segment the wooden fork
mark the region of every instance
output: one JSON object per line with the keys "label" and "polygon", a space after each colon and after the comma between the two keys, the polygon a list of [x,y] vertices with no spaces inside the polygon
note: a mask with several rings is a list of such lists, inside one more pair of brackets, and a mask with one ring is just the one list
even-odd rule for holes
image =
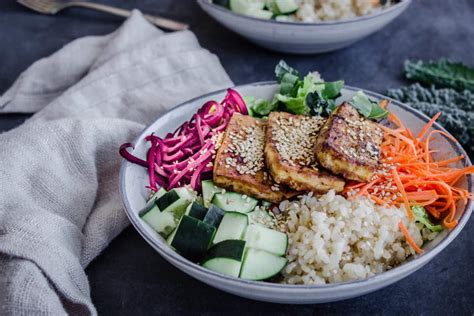
{"label": "wooden fork", "polygon": [[[76,7],[82,7],[100,11],[124,17],[128,17],[131,13],[131,11],[121,9],[106,5],[82,1],[58,0],[17,0],[17,2],[31,9],[44,14],[49,14],[53,15],[66,8],[75,6]],[[161,17],[147,15],[143,15],[147,20],[157,26],[171,30],[184,30],[188,28],[187,24],[182,23]]]}

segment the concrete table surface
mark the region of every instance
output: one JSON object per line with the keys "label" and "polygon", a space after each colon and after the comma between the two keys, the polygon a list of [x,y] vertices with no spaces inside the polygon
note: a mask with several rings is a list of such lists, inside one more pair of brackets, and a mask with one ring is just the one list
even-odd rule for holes
{"label": "concrete table surface", "polygon": [[[101,315],[136,314],[192,315],[199,314],[270,314],[274,315],[297,314],[337,314],[474,315],[474,279],[472,269],[474,258],[473,219],[452,244],[425,267],[400,282],[374,293],[346,301],[316,305],[293,306],[257,302],[233,296],[203,284],[184,274],[166,262],[130,227],[115,239],[110,245],[87,269],[92,291],[92,299]],[[387,89],[407,84],[402,75],[403,61],[407,58],[425,59],[447,57],[474,65],[474,0],[416,0],[404,14],[386,28],[346,49],[337,52],[310,56],[285,55],[268,51],[255,46],[220,26],[201,11],[193,0],[107,0],[102,2],[130,9],[139,8],[144,12],[175,18],[189,23],[202,45],[217,55],[236,84],[273,79],[273,67],[282,58],[302,72],[317,70],[328,80],[344,79],[347,84],[383,93]],[[117,28],[123,19],[82,9],[70,9],[54,17],[37,14],[16,4],[13,0],[1,0],[0,5],[0,93],[6,90],[24,69],[36,60],[49,55],[71,41],[81,36],[106,34]],[[10,114],[0,116],[0,131],[8,130],[22,123],[29,115]]]}

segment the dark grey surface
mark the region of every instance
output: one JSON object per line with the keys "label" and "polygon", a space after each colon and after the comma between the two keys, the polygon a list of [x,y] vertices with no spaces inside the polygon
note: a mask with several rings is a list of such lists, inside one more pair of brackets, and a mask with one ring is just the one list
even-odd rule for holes
{"label": "dark grey surface", "polygon": [[[298,306],[264,303],[243,299],[217,290],[201,283],[182,273],[167,263],[129,226],[87,269],[92,290],[92,297],[100,314],[173,314],[291,314],[377,314],[474,315],[474,279],[471,267],[474,260],[473,228],[472,219],[454,242],[435,259],[413,275],[380,291],[355,299],[329,304]],[[407,84],[401,75],[402,62],[407,58],[430,58],[447,57],[474,64],[474,0],[414,0],[412,6],[396,21],[380,32],[348,48],[338,52],[311,56],[294,56],[275,53],[256,47],[223,28],[204,14],[192,0],[109,0],[102,3],[111,3],[124,8],[138,8],[152,14],[160,14],[188,22],[203,46],[217,54],[225,68],[236,84],[273,79],[273,69],[276,62],[282,58],[302,71],[319,70],[327,80],[344,78],[347,84],[383,93],[388,88]],[[20,73],[37,59],[47,56],[72,40],[81,36],[105,34],[114,30],[122,19],[81,9],[72,9],[55,17],[43,16],[21,8],[11,0],[0,0],[0,93],[9,87]],[[8,130],[21,123],[27,115],[0,115],[0,131]]]}

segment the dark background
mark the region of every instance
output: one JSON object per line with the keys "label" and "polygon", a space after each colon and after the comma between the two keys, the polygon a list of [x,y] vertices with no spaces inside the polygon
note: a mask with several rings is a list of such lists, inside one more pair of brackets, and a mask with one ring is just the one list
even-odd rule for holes
{"label": "dark background", "polygon": [[[144,241],[132,227],[127,228],[87,269],[92,290],[92,299],[101,314],[217,314],[377,314],[474,315],[474,280],[472,268],[474,255],[472,219],[452,244],[422,269],[396,284],[369,295],[336,303],[298,306],[263,303],[240,298],[220,291],[199,282],[181,272],[166,262]],[[137,8],[144,12],[174,18],[189,23],[202,45],[217,55],[235,84],[274,79],[273,66],[282,58],[302,72],[318,70],[326,80],[345,79],[347,84],[383,93],[388,89],[407,84],[402,75],[403,61],[407,58],[425,59],[447,57],[474,65],[474,0],[415,0],[405,13],[383,30],[341,51],[321,55],[305,56],[284,55],[259,48],[223,28],[202,12],[193,0],[107,0],[102,2],[130,9]],[[21,7],[11,0],[0,0],[0,93],[6,90],[31,63],[54,52],[72,40],[87,35],[101,35],[114,31],[123,19],[82,9],[70,9],[54,17],[40,15]],[[28,115],[0,115],[0,132],[10,129],[24,121]]]}

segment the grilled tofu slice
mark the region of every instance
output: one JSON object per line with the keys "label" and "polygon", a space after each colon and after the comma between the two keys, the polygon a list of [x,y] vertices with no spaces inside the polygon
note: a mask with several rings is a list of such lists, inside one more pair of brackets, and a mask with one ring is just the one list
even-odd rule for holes
{"label": "grilled tofu slice", "polygon": [[234,113],[227,127],[222,143],[217,152],[214,164],[213,181],[217,185],[239,193],[276,203],[293,195],[292,193],[282,186],[275,183],[267,173],[264,162],[264,150],[266,122],[252,117]]}
{"label": "grilled tofu slice", "polygon": [[265,158],[266,166],[274,180],[278,183],[285,184],[292,189],[299,191],[312,191],[316,193],[325,193],[333,188],[336,192],[341,192],[344,187],[344,180],[338,177],[320,169],[317,164],[314,153],[314,148],[319,130],[325,122],[325,118],[294,115],[283,112],[271,112],[268,118],[268,125],[266,133]]}
{"label": "grilled tofu slice", "polygon": [[380,153],[380,147],[383,137],[383,132],[376,122],[371,121],[360,115],[356,109],[350,104],[345,102],[335,109],[321,130],[316,142],[315,151],[318,162],[323,166],[336,174],[340,174],[347,179],[366,182],[371,179],[379,165]]}

